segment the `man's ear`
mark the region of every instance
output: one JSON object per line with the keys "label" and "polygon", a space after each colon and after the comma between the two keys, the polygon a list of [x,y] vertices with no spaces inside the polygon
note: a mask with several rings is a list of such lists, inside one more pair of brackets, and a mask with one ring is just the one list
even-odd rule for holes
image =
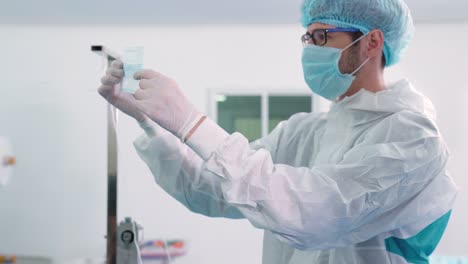
{"label": "man's ear", "polygon": [[382,55],[384,43],[384,35],[382,31],[377,29],[374,29],[368,33],[367,42],[368,42],[367,49],[368,56],[372,58]]}

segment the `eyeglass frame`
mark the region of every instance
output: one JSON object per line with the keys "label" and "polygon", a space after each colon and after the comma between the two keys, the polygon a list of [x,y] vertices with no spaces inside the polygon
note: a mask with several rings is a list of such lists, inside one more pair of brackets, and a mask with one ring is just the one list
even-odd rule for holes
{"label": "eyeglass frame", "polygon": [[[328,33],[343,32],[353,33],[357,33],[362,32],[358,29],[354,28],[342,28],[336,27],[338,28],[322,29],[316,29],[311,32],[313,33],[306,32],[305,34],[301,36],[301,41],[304,47],[306,45],[312,45],[310,44],[309,43],[310,38],[314,44],[315,45],[319,46],[323,46],[327,44],[328,40]],[[316,40],[313,37],[314,33],[318,31],[322,31],[324,34],[325,39],[324,43],[320,45],[316,44]]]}

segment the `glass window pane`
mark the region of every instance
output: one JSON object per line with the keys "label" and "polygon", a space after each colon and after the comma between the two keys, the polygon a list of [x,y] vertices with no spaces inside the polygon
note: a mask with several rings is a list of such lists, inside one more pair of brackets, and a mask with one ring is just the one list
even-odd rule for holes
{"label": "glass window pane", "polygon": [[287,119],[296,113],[303,112],[311,112],[312,103],[311,100],[312,100],[311,96],[269,96],[269,132],[271,132],[278,124],[280,122]]}
{"label": "glass window pane", "polygon": [[228,96],[218,95],[217,102],[218,113],[217,120],[218,124],[229,133],[240,132],[250,141],[256,140],[261,137],[261,96]]}

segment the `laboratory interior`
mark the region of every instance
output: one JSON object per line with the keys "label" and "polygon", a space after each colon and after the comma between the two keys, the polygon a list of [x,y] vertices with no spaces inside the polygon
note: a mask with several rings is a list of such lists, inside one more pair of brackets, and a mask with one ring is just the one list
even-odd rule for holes
{"label": "laboratory interior", "polygon": [[0,2],[0,76],[0,263],[30,264],[226,264],[249,263],[278,264],[358,264],[403,263],[468,264],[468,6],[467,0],[197,0],[112,0],[93,1],[21,0]]}

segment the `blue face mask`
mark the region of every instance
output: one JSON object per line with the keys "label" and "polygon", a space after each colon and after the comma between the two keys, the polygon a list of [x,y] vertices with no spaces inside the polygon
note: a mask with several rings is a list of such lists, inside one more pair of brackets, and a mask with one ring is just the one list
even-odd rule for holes
{"label": "blue face mask", "polygon": [[369,60],[369,58],[354,71],[350,74],[344,74],[340,72],[339,66],[339,62],[343,52],[367,35],[363,35],[358,39],[343,49],[343,50],[335,48],[312,45],[306,45],[303,50],[302,59],[302,63],[305,81],[313,92],[329,100],[334,100],[345,93],[348,90],[355,78],[354,74],[358,72]]}

